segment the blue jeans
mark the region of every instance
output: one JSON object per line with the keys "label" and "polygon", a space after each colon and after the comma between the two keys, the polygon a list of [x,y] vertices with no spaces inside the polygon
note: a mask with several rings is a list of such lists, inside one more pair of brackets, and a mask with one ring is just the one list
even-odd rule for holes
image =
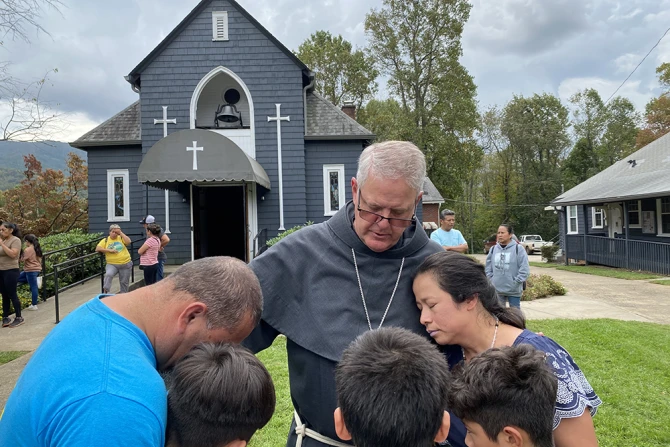
{"label": "blue jeans", "polygon": [[508,301],[510,307],[514,307],[520,309],[521,296],[508,296],[500,295],[501,304],[502,304],[504,308],[506,306],[506,302]]}
{"label": "blue jeans", "polygon": [[164,267],[165,259],[158,259],[158,265],[156,273],[156,283],[164,278]]}
{"label": "blue jeans", "polygon": [[18,281],[18,285],[24,284],[28,284],[30,288],[32,299],[32,305],[38,305],[38,295],[39,293],[37,281],[37,277],[39,276],[40,272],[28,272],[22,271],[19,276]]}

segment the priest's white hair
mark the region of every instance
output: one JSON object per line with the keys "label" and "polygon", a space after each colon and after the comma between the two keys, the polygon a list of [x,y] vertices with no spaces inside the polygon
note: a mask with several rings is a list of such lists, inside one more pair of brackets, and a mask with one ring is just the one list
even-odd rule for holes
{"label": "priest's white hair", "polygon": [[417,194],[421,191],[426,174],[426,163],[424,154],[412,143],[404,141],[387,141],[371,145],[364,150],[359,157],[357,174],[356,176],[359,188],[364,185],[369,175],[382,179],[398,180],[403,179]]}

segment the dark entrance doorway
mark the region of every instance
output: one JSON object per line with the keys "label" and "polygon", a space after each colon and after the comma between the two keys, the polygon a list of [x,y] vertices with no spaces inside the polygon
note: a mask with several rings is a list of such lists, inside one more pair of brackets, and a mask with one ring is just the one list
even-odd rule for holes
{"label": "dark entrance doorway", "polygon": [[194,254],[195,259],[212,256],[232,256],[247,262],[247,236],[246,187],[242,185],[232,185],[230,186],[193,186],[193,210]]}

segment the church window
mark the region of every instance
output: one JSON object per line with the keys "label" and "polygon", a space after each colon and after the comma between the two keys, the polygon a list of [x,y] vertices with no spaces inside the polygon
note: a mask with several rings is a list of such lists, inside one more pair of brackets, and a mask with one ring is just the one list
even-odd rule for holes
{"label": "church window", "polygon": [[324,216],[332,216],[345,204],[345,194],[344,165],[323,165],[323,172],[324,212]]}
{"label": "church window", "polygon": [[127,169],[122,170],[107,170],[107,187],[108,209],[108,222],[125,221],[130,221],[129,180],[129,173]]}
{"label": "church window", "polygon": [[213,41],[228,41],[228,18],[227,11],[215,11],[212,13],[213,33]]}

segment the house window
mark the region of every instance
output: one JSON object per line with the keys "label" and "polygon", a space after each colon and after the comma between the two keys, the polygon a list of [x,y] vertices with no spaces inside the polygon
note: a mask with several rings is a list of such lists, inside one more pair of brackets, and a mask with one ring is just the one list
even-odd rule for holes
{"label": "house window", "polygon": [[212,13],[213,35],[213,41],[228,41],[228,17],[226,11],[215,11]]}
{"label": "house window", "polygon": [[626,202],[628,217],[628,222],[629,228],[641,228],[640,213],[640,202],[635,200],[631,201]]}
{"label": "house window", "polygon": [[567,206],[567,234],[578,234],[578,226],[577,205]]}
{"label": "house window", "polygon": [[657,208],[659,235],[664,236],[670,236],[670,197],[665,197],[663,198],[657,199]]}
{"label": "house window", "polygon": [[107,170],[107,187],[108,209],[108,221],[112,222],[117,221],[130,221],[129,196],[129,173],[127,169],[125,170]]}
{"label": "house window", "polygon": [[592,207],[592,228],[595,229],[600,229],[604,228],[604,211],[602,208],[598,208]]}
{"label": "house window", "polygon": [[323,168],[324,206],[324,216],[332,216],[345,204],[345,194],[344,165],[324,165]]}

